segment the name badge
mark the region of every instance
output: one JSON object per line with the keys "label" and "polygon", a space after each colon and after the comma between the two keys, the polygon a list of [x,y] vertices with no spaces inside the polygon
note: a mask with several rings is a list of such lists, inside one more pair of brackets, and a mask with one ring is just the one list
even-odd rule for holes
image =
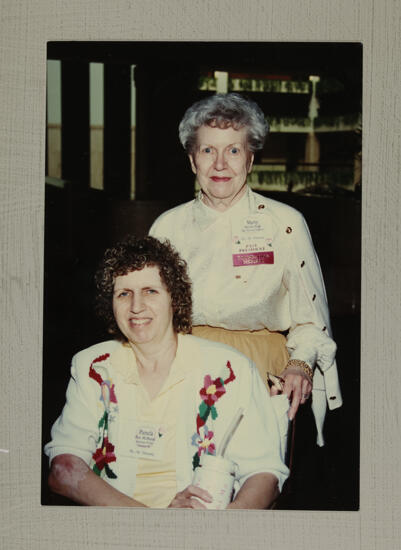
{"label": "name badge", "polygon": [[153,460],[163,460],[165,454],[166,432],[166,428],[156,424],[146,423],[137,423],[133,428],[131,435],[131,454],[138,458]]}
{"label": "name badge", "polygon": [[274,251],[272,245],[272,237],[268,227],[269,223],[268,219],[263,214],[254,214],[232,224],[232,249],[233,267],[266,264],[274,264]]}

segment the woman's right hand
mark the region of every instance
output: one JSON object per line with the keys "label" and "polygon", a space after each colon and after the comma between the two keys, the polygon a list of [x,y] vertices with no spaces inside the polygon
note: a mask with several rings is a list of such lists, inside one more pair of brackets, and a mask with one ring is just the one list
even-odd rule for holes
{"label": "woman's right hand", "polygon": [[177,493],[167,508],[183,508],[202,509],[206,509],[206,506],[201,502],[197,499],[200,499],[210,504],[213,500],[209,492],[193,485],[189,485],[181,492]]}

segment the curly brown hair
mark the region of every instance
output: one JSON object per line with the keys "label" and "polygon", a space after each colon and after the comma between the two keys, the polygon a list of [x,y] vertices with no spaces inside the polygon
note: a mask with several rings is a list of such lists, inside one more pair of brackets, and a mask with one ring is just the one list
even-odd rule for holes
{"label": "curly brown hair", "polygon": [[118,339],[124,341],[128,340],[120,330],[115,319],[112,306],[114,283],[117,276],[122,276],[134,271],[140,270],[147,266],[158,266],[160,276],[171,297],[173,313],[173,327],[176,333],[182,333],[187,334],[192,332],[192,306],[191,283],[187,271],[187,264],[178,254],[167,239],[163,242],[151,236],[140,238],[133,236],[129,236],[113,247],[106,250],[102,261],[95,275],[95,281],[97,292],[95,298],[95,310],[98,316],[105,322],[108,332]]}

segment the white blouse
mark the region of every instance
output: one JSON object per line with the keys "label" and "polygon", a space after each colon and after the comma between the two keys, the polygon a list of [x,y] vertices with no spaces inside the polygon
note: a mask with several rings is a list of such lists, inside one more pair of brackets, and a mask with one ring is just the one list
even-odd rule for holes
{"label": "white blouse", "polygon": [[[235,414],[242,407],[244,417],[228,445],[226,456],[237,465],[237,490],[251,475],[266,472],[276,475],[280,491],[289,471],[283,461],[288,422],[287,418],[288,400],[278,396],[270,398],[253,364],[245,357],[230,347],[193,336],[178,334],[176,380],[183,380],[180,391],[175,428],[176,441],[175,464],[177,491],[181,491],[192,482],[194,456],[206,452],[201,440],[205,438],[214,445],[209,450],[211,455],[219,451],[221,442]],[[81,351],[73,357],[66,402],[61,414],[52,427],[51,440],[45,447],[45,453],[51,461],[57,455],[68,453],[82,458],[103,479],[118,490],[132,497],[135,491],[138,460],[133,449],[135,429],[139,420],[137,376],[121,353],[122,343],[108,340]],[[208,410],[205,401],[209,394],[213,397],[213,411]],[[103,457],[107,454],[108,459],[106,468]],[[204,422],[199,421],[203,417],[208,413]],[[107,447],[103,446],[107,435]]]}
{"label": "white blouse", "polygon": [[[342,404],[335,361],[336,344],[330,336],[331,332],[326,294],[320,266],[306,222],[301,213],[289,206],[253,192],[248,188],[243,197],[232,207],[224,212],[218,212],[202,203],[201,192],[197,198],[163,213],[152,225],[150,234],[160,239],[168,238],[188,264],[189,274],[193,283],[193,324],[215,326],[235,330],[255,330],[266,328],[272,331],[288,331],[287,346],[291,358],[305,361],[312,366],[318,365],[314,378],[314,391],[326,390],[329,407],[336,408]],[[245,251],[255,264],[234,260]],[[314,395],[315,405],[321,409],[322,405]],[[241,243],[247,242],[247,250],[241,249]]]}

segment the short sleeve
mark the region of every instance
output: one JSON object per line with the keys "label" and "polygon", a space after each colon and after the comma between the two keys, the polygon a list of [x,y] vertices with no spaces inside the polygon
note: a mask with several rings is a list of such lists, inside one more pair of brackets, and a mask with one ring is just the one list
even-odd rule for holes
{"label": "short sleeve", "polygon": [[88,465],[96,446],[98,434],[98,419],[96,415],[99,392],[94,382],[89,377],[89,366],[82,365],[78,366],[79,361],[76,354],[72,360],[71,377],[67,388],[65,405],[61,414],[54,424],[51,430],[51,441],[45,445],[44,451],[51,461],[56,456],[62,454],[72,454],[83,459]]}
{"label": "short sleeve", "polygon": [[237,465],[237,475],[240,486],[251,476],[260,473],[271,473],[276,476],[280,492],[289,472],[284,463],[284,456],[285,441],[288,424],[286,420],[286,408],[281,407],[281,419],[278,418],[277,409],[273,406],[272,399],[268,393],[255,366],[250,362],[248,371],[244,376],[244,380],[239,380],[242,396],[244,415],[242,420],[227,449],[227,454]]}

